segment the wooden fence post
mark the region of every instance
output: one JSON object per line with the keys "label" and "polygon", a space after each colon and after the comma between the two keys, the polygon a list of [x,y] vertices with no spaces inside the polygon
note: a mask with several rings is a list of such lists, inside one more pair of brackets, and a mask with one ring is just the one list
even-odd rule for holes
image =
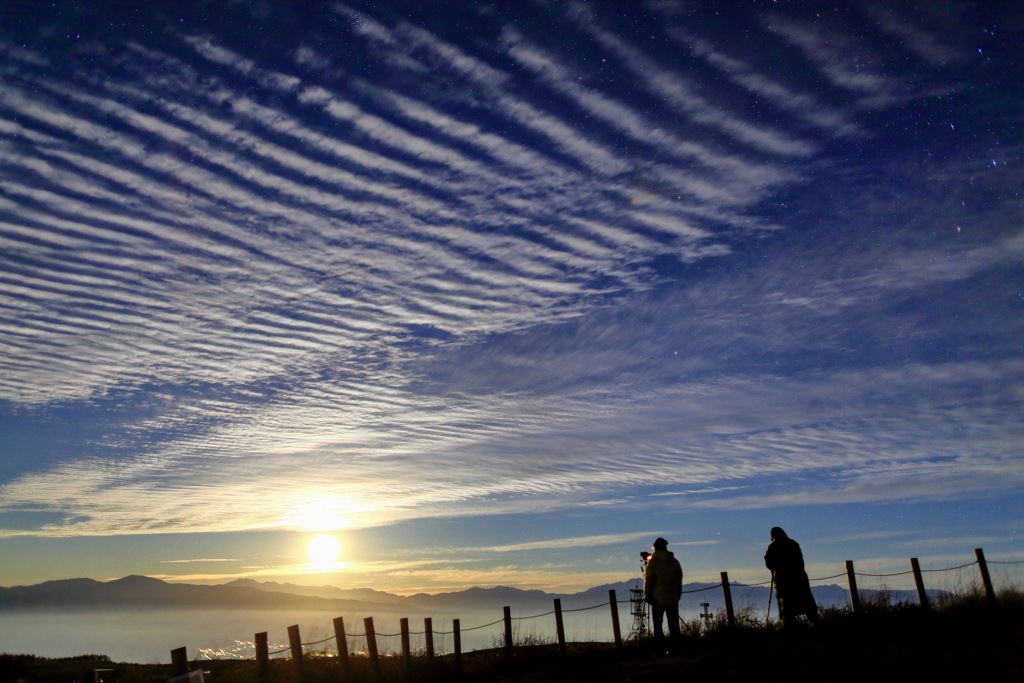
{"label": "wooden fence post", "polygon": [[432,617],[426,617],[424,620],[424,625],[425,645],[428,663],[432,664],[434,659],[435,653],[433,634],[432,621]]}
{"label": "wooden fence post", "polygon": [[610,603],[614,642],[617,649],[622,649],[622,641],[618,610],[617,606],[616,591],[613,589],[609,589],[609,605]]}
{"label": "wooden fence post", "polygon": [[513,656],[513,635],[511,615],[511,610],[510,606],[505,606],[503,609],[504,631],[505,645],[505,655],[507,659],[511,660]]}
{"label": "wooden fence post", "polygon": [[404,617],[400,619],[401,642],[402,654],[404,667],[407,672],[411,669],[411,654],[409,628],[409,619]]}
{"label": "wooden fence post", "polygon": [[975,553],[979,567],[988,605],[995,607],[997,603],[993,585],[991,581],[987,565],[982,548],[976,548]]}
{"label": "wooden fence post", "polygon": [[853,561],[848,560],[845,562],[850,590],[851,605],[854,614],[856,615],[861,613],[861,605],[856,580],[856,576]]}
{"label": "wooden fence post", "polygon": [[566,645],[563,617],[560,598],[554,598],[554,606],[556,626],[556,631],[558,642],[559,653],[564,656],[567,650]]}
{"label": "wooden fence post", "polygon": [[178,676],[183,675],[188,673],[188,668],[187,651],[186,647],[179,647],[171,651],[171,656],[173,675]]}
{"label": "wooden fence post", "polygon": [[372,616],[364,618],[364,626],[366,634],[367,649],[370,657],[373,671],[375,679],[379,674],[379,657],[373,620]]}
{"label": "wooden fence post", "polygon": [[730,627],[735,627],[735,616],[733,606],[730,586],[727,572],[723,571],[721,574],[721,582],[725,601],[728,623]]}
{"label": "wooden fence post", "polygon": [[462,673],[462,657],[461,642],[460,619],[453,619],[453,642],[454,656],[456,672],[460,674]]}
{"label": "wooden fence post", "polygon": [[257,681],[260,683],[268,683],[270,679],[269,664],[269,651],[268,636],[267,632],[255,633],[255,644],[257,668]]}
{"label": "wooden fence post", "polygon": [[287,628],[291,653],[292,658],[298,681],[304,681],[305,677],[303,653],[299,625],[292,625]]}
{"label": "wooden fence post", "polygon": [[339,661],[342,671],[342,677],[347,680],[350,675],[349,651],[343,617],[336,617],[333,621]]}
{"label": "wooden fence post", "polygon": [[926,591],[918,558],[911,558],[910,560],[916,587],[919,599],[919,603],[922,608],[926,609],[930,608],[929,600]]}

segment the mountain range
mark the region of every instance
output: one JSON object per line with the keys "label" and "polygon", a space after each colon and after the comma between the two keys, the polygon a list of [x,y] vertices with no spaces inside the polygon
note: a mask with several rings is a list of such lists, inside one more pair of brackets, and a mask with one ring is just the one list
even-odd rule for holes
{"label": "mountain range", "polygon": [[[0,587],[0,609],[64,608],[89,607],[122,608],[145,607],[325,610],[340,614],[409,611],[457,615],[462,611],[490,610],[500,614],[504,605],[521,612],[552,610],[553,599],[559,599],[564,610],[581,609],[607,603],[610,590],[614,590],[620,606],[629,602],[631,589],[641,586],[639,579],[595,587],[579,593],[559,594],[510,587],[472,588],[455,592],[401,596],[366,588],[345,589],[331,586],[308,586],[241,579],[220,585],[199,585],[167,582],[144,576],[130,576],[106,582],[83,578],[51,581],[29,586]],[[682,611],[687,614],[699,613],[703,602],[713,614],[724,609],[724,596],[719,583],[690,583],[683,586]],[[767,609],[770,587],[731,584],[732,600],[737,611],[745,606],[758,610]],[[840,607],[849,604],[849,591],[842,586],[831,584],[812,588],[816,600],[821,607]],[[890,602],[917,603],[916,591],[885,591]],[[880,591],[861,589],[861,600],[876,599]]]}

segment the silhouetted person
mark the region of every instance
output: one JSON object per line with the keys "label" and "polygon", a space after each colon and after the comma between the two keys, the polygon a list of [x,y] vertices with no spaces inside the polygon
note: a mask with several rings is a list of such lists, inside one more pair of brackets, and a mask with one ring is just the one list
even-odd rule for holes
{"label": "silhouetted person", "polygon": [[651,604],[655,642],[660,646],[664,641],[662,619],[667,617],[670,636],[676,642],[680,635],[679,602],[682,592],[683,572],[680,564],[672,552],[667,550],[668,541],[660,537],[653,542],[653,554],[649,556],[644,574],[644,596],[646,603]]}
{"label": "silhouetted person", "polygon": [[779,610],[784,626],[792,626],[796,616],[802,614],[807,615],[812,623],[817,623],[817,606],[812,595],[808,577],[805,570],[803,557],[799,544],[788,537],[781,527],[773,527],[770,532],[771,542],[764,557],[767,568],[772,571]]}

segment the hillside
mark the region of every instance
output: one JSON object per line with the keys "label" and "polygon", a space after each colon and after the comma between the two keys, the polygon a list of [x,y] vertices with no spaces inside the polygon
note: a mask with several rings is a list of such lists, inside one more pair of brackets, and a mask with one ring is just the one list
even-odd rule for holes
{"label": "hillside", "polygon": [[[500,649],[472,653],[464,657],[462,680],[468,683],[619,683],[627,681],[689,680],[740,681],[820,681],[826,683],[859,683],[877,678],[932,681],[961,680],[1000,681],[1024,680],[1024,611],[1020,602],[996,609],[975,604],[938,612],[904,607],[875,611],[857,616],[844,612],[827,615],[818,627],[787,632],[761,628],[718,629],[703,637],[689,636],[671,653],[653,651],[649,642],[617,650],[609,643],[575,643],[563,657],[553,645],[518,647],[511,662]],[[93,668],[110,668],[110,681],[165,682],[172,673],[168,665],[118,664],[97,656],[52,661],[22,656],[0,655],[0,680],[52,681],[91,680]],[[366,657],[352,658],[350,675],[342,680],[337,660],[326,658],[305,658],[304,665],[309,680],[326,681],[431,683],[455,678],[451,656],[429,661],[415,656],[408,672],[400,658],[385,658],[379,676],[373,676]],[[209,680],[224,683],[250,683],[256,678],[254,661],[206,661],[193,664],[207,670]],[[271,680],[277,683],[298,682],[293,661],[272,660]]]}

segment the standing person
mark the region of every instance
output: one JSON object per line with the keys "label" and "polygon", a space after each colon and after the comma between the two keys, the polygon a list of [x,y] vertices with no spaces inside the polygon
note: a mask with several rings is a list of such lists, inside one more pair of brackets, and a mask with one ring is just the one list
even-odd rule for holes
{"label": "standing person", "polygon": [[664,641],[662,618],[667,617],[670,636],[673,641],[677,641],[680,635],[679,606],[682,591],[683,573],[680,563],[667,548],[668,542],[663,538],[658,537],[653,544],[653,554],[649,556],[644,574],[644,599],[652,608],[652,612],[655,642],[660,646]]}
{"label": "standing person", "polygon": [[792,626],[796,616],[802,614],[807,615],[811,623],[817,623],[817,606],[812,595],[808,577],[806,573],[801,549],[797,542],[789,538],[781,527],[772,527],[770,534],[771,542],[764,557],[766,566],[772,572],[779,610],[784,626]]}

